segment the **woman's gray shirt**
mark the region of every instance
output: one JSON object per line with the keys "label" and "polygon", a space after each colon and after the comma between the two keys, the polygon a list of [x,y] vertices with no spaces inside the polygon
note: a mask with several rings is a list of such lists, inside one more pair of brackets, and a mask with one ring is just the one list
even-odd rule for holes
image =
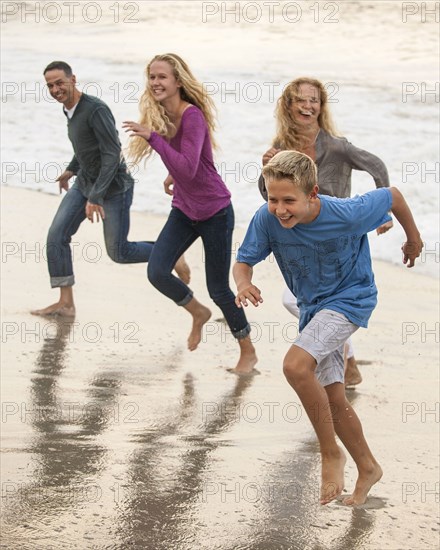
{"label": "woman's gray shirt", "polygon": [[[342,198],[351,197],[351,173],[353,169],[367,172],[372,176],[377,188],[390,186],[387,168],[381,159],[374,155],[353,145],[344,137],[334,137],[321,128],[316,141],[316,164],[318,168],[318,177],[319,193]],[[259,189],[262,196],[267,202],[267,193],[263,176],[261,175],[258,182]]]}

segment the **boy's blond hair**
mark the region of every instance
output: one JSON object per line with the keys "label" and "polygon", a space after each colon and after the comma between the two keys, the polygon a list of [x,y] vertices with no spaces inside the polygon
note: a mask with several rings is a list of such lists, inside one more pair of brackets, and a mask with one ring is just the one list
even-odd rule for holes
{"label": "boy's blond hair", "polygon": [[297,151],[282,151],[278,153],[263,167],[262,174],[267,184],[269,180],[273,179],[277,180],[284,179],[290,180],[293,184],[307,194],[311,193],[318,181],[316,164],[309,156]]}

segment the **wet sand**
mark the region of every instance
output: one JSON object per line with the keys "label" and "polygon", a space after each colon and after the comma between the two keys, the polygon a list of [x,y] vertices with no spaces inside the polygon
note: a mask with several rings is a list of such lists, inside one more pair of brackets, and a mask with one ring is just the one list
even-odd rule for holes
{"label": "wet sand", "polygon": [[[28,310],[56,302],[57,292],[50,290],[44,257],[44,240],[60,198],[24,190],[2,187],[2,302],[1,439],[2,510],[1,549],[135,549],[316,550],[425,550],[439,547],[438,436],[439,432],[438,345],[438,282],[403,266],[374,262],[380,301],[367,330],[358,330],[353,339],[364,381],[349,397],[363,424],[369,445],[385,471],[364,507],[351,508],[336,502],[324,507],[318,505],[319,455],[313,432],[295,393],[289,388],[282,374],[282,359],[297,330],[297,324],[281,306],[282,281],[274,262],[268,260],[255,268],[255,280],[266,302],[247,311],[259,357],[258,376],[240,379],[226,371],[237,359],[236,344],[221,320],[221,312],[212,304],[213,316],[196,351],[185,350],[190,327],[189,316],[148,285],[144,265],[116,265],[104,254],[102,227],[84,223],[74,238],[77,316],[70,321],[33,317]],[[210,303],[204,283],[203,252],[198,242],[186,255],[193,272],[191,286],[202,303]],[[161,217],[133,213],[130,239],[154,240],[165,220]],[[353,488],[356,474],[352,460],[347,460],[346,492]],[[236,230],[234,242],[240,242],[244,230]]]}

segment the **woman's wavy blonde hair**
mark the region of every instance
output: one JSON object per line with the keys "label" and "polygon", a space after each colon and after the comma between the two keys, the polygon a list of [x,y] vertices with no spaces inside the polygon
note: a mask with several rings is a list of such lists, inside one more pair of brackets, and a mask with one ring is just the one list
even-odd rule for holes
{"label": "woman's wavy blonde hair", "polygon": [[299,89],[302,84],[308,84],[318,89],[321,106],[321,110],[318,119],[319,126],[333,136],[337,136],[338,134],[332,119],[328,104],[328,94],[323,84],[318,80],[307,77],[301,77],[292,81],[286,86],[277,102],[277,106],[275,111],[276,125],[276,135],[273,141],[273,146],[284,149],[294,150],[300,148],[305,145],[297,124],[292,116],[291,107],[292,103],[300,97],[300,91]]}
{"label": "woman's wavy blonde hair", "polygon": [[[202,112],[208,126],[209,134],[213,148],[217,147],[214,137],[214,132],[216,127],[215,120],[217,111],[213,100],[207,93],[202,83],[197,80],[184,60],[176,54],[168,53],[155,56],[148,64],[145,71],[147,81],[146,88],[140,99],[139,108],[141,115],[139,123],[165,137],[171,137],[175,127],[168,117],[163,106],[153,96],[149,83],[150,68],[153,62],[160,61],[166,62],[171,66],[176,80],[181,84],[180,95],[183,100],[199,108]],[[146,140],[138,137],[133,137],[127,149],[128,156],[135,163],[140,162],[145,156],[146,160],[152,154],[153,150]]]}

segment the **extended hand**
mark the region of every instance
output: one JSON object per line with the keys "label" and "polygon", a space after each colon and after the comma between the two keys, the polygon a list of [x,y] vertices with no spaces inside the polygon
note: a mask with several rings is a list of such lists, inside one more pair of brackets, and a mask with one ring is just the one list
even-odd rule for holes
{"label": "extended hand", "polygon": [[90,203],[91,202],[87,202],[86,204],[85,213],[86,211],[86,216],[93,224],[94,222],[94,218],[96,214],[96,221],[99,222],[101,218],[103,221],[105,218],[105,213],[103,207],[99,205]]}
{"label": "extended hand", "polygon": [[403,253],[403,262],[409,268],[413,267],[415,263],[415,259],[419,257],[423,248],[423,243],[420,239],[419,241],[409,241],[405,242],[401,248]]}
{"label": "extended hand", "polygon": [[247,299],[256,307],[263,301],[260,290],[256,286],[252,284],[241,290],[238,290],[235,300],[237,307],[248,306]]}
{"label": "extended hand", "polygon": [[151,136],[151,130],[145,127],[144,127],[137,123],[132,121],[125,121],[122,126],[126,132],[133,132],[128,137],[141,137],[148,141]]}
{"label": "extended hand", "polygon": [[69,185],[68,181],[74,174],[72,171],[66,170],[55,180],[59,182],[59,190],[61,195],[63,189],[67,192],[69,189]]}

